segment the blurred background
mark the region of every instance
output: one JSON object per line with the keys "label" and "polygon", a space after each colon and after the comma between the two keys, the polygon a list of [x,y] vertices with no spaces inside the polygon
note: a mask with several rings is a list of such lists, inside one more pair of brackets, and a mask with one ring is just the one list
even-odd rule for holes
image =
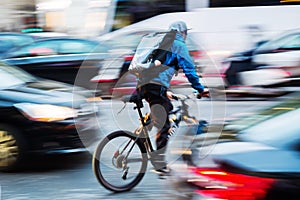
{"label": "blurred background", "polygon": [[[300,0],[90,0],[2,0],[0,10],[0,132],[0,199],[78,199],[119,199],[123,198],[138,199],[143,196],[147,199],[286,199],[300,199],[300,163],[299,159],[300,141],[299,133],[300,47]],[[211,98],[189,102],[189,111],[208,126],[201,127],[201,133],[192,138],[189,151],[182,151],[181,147],[186,138],[175,137],[173,149],[169,149],[175,174],[164,182],[148,172],[146,178],[132,192],[124,194],[112,194],[100,187],[91,169],[91,156],[98,141],[115,129],[124,127],[132,130],[137,126],[134,110],[126,108],[128,116],[119,122],[119,112],[124,105],[117,98],[125,94],[133,94],[136,84],[135,77],[127,72],[139,41],[145,34],[167,30],[170,23],[179,20],[185,21],[190,29],[186,42],[189,51],[202,82],[211,92]],[[175,93],[188,94],[193,92],[183,72],[179,71],[178,75],[172,79],[171,88]]]}
{"label": "blurred background", "polygon": [[[198,8],[207,8],[263,6],[271,6],[278,5],[283,6],[288,5],[299,4],[294,0],[265,0],[261,1],[255,0],[232,1],[228,0],[204,0],[200,1],[192,0],[154,0],[150,1],[140,0],[73,0],[27,0],[13,1],[3,0],[1,8],[1,19],[0,27],[2,31],[12,31],[21,32],[40,31],[45,30],[49,31],[64,32],[71,35],[82,36],[97,36],[120,28],[163,13],[192,11]],[[255,29],[255,27],[249,27],[249,29]],[[211,19],[204,19],[206,21]]]}

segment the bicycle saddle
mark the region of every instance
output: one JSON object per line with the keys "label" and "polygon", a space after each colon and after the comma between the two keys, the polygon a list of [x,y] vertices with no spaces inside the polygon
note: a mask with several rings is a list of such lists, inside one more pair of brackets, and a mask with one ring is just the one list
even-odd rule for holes
{"label": "bicycle saddle", "polygon": [[143,104],[141,96],[137,94],[132,94],[134,95],[125,95],[121,98],[124,103],[129,102],[134,103],[138,106],[136,107],[142,108],[143,106]]}

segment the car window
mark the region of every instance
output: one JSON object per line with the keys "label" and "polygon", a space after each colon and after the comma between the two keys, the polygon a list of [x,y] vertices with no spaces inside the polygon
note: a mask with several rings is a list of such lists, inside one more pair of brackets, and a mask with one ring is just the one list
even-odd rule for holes
{"label": "car window", "polygon": [[62,41],[60,42],[59,51],[60,54],[73,54],[88,53],[92,51],[97,45],[97,43],[94,43],[86,41],[75,41],[69,40],[71,41]]}
{"label": "car window", "polygon": [[33,43],[29,45],[23,46],[17,49],[12,49],[7,55],[7,57],[11,58],[30,57],[48,55],[56,55],[58,51],[57,52],[58,47],[57,43],[56,43],[52,41],[41,41],[39,42]]}
{"label": "car window", "polygon": [[278,48],[289,49],[300,49],[300,34],[298,35],[294,35],[294,36],[287,39],[285,43],[281,46]]}
{"label": "car window", "polygon": [[257,51],[261,51],[277,49],[282,48],[299,48],[300,46],[300,33],[293,33],[295,34],[284,35],[278,38],[265,43],[258,48]]}
{"label": "car window", "polygon": [[109,48],[105,45],[101,44],[99,44],[93,48],[92,51],[94,53],[106,53],[107,52]]}
{"label": "car window", "polygon": [[38,41],[29,45],[26,45],[21,47],[17,49],[14,49],[7,53],[5,57],[8,58],[17,58],[26,57],[43,56],[51,55],[68,54],[75,54],[88,53],[93,52],[102,53],[107,51],[107,47],[102,45],[99,45],[97,42],[80,40],[46,40],[44,41]]}

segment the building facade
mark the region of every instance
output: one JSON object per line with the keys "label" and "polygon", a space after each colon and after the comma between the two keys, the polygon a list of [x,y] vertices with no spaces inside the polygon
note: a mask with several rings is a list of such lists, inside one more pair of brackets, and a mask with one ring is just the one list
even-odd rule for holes
{"label": "building facade", "polygon": [[34,28],[40,28],[40,30],[49,31],[61,32],[76,36],[85,37],[93,37],[122,27],[159,14],[170,12],[190,11],[197,8],[218,7],[253,6],[281,5],[300,4],[300,0],[241,0],[237,1],[233,0],[153,0],[149,1],[143,0],[2,0],[0,10],[0,31],[8,31],[23,32],[35,30]]}

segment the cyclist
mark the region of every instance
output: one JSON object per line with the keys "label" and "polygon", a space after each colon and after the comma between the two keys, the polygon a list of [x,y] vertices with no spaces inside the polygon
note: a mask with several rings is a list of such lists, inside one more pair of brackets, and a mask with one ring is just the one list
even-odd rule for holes
{"label": "cyclist", "polygon": [[199,78],[195,70],[195,66],[185,43],[188,29],[186,23],[182,21],[177,21],[169,25],[169,30],[176,30],[176,36],[170,50],[164,56],[164,60],[155,60],[155,67],[168,66],[165,70],[152,74],[148,72],[141,75],[138,79],[137,91],[139,95],[147,101],[151,109],[151,118],[154,126],[157,127],[158,131],[156,135],[156,150],[152,156],[152,163],[154,167],[153,171],[161,175],[166,175],[170,174],[170,170],[165,159],[165,153],[169,137],[170,124],[168,114],[173,108],[171,101],[172,93],[168,90],[170,86],[170,82],[173,76],[179,68],[181,68],[194,89],[198,91],[200,95],[203,94],[207,94],[208,90],[199,82]]}

